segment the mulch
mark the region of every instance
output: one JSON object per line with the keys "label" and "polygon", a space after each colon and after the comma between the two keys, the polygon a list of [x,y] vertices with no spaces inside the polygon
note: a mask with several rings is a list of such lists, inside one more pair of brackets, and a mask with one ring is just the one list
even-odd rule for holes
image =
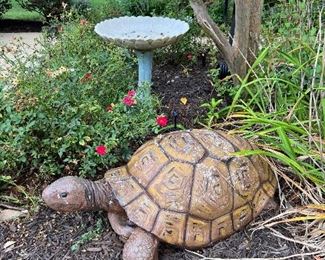
{"label": "mulch", "polygon": [[[182,125],[186,128],[203,127],[198,124],[203,120],[206,110],[200,106],[206,102],[210,102],[211,98],[217,96],[217,93],[213,87],[208,75],[207,68],[199,63],[197,64],[189,64],[185,65],[181,64],[176,65],[174,64],[158,65],[154,67],[153,76],[153,82],[152,92],[158,96],[161,103],[161,112],[166,114],[170,118],[173,124],[175,118],[174,114],[176,111],[176,122]],[[181,98],[186,98],[186,104],[182,103]]]}
{"label": "mulch", "polygon": [[[116,234],[112,231],[104,212],[87,212],[71,214],[64,214],[56,212],[42,205],[38,212],[32,217],[5,224],[0,224],[0,259],[28,259],[32,260],[55,259],[121,259],[123,243]],[[269,230],[265,229],[252,232],[252,224],[243,230],[234,234],[229,238],[210,247],[195,252],[208,257],[233,258],[272,257],[276,258],[295,254],[299,252],[299,248],[294,243],[275,237]],[[161,243],[159,250],[160,259],[168,260],[195,259],[199,259],[199,257],[188,251]],[[90,241],[86,241],[76,253],[71,250],[71,246],[80,243],[82,235],[94,229],[100,218],[103,223],[103,228],[101,233],[97,237]],[[276,210],[266,210],[256,221],[268,218],[276,214]],[[4,244],[9,241],[14,241],[13,245],[3,249]],[[280,231],[286,232],[280,227],[275,228]]]}

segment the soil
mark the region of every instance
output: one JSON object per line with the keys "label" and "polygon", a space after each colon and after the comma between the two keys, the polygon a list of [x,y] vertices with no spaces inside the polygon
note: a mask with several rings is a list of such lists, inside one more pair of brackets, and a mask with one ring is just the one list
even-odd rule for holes
{"label": "soil", "polygon": [[[181,64],[177,65],[167,64],[168,65],[157,66],[154,68],[153,79],[154,84],[152,90],[159,97],[161,104],[161,112],[167,115],[174,123],[175,117],[175,111],[176,113],[176,123],[182,125],[186,128],[194,128],[195,126],[199,127],[198,124],[202,120],[206,110],[200,106],[204,103],[208,102],[218,94],[215,91],[208,76],[207,67],[204,67],[199,64],[189,65],[185,65]],[[182,103],[181,99],[186,98],[186,102]]]}

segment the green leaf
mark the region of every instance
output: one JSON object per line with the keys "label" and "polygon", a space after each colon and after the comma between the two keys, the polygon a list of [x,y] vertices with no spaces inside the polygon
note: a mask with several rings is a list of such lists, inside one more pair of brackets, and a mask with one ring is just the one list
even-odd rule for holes
{"label": "green leaf", "polygon": [[296,156],[291,146],[290,140],[289,139],[285,132],[283,127],[280,127],[276,129],[276,130],[282,142],[281,146],[286,153],[291,159],[295,160],[296,158]]}

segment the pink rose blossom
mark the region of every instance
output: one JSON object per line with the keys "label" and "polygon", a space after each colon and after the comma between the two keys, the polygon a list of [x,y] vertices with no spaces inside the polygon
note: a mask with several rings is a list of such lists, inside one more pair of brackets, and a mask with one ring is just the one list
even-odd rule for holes
{"label": "pink rose blossom", "polygon": [[107,151],[106,147],[104,145],[100,145],[96,147],[96,153],[101,156],[102,156],[106,155]]}
{"label": "pink rose blossom", "polygon": [[127,96],[131,97],[135,97],[136,93],[136,91],[134,90],[130,90],[129,92],[128,90]]}
{"label": "pink rose blossom", "polygon": [[137,103],[135,99],[133,97],[129,96],[125,96],[123,99],[123,103],[127,106],[132,106],[136,104]]}

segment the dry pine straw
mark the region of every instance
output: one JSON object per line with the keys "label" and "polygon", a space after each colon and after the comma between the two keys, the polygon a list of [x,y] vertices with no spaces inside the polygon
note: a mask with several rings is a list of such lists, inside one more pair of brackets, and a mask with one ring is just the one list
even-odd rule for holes
{"label": "dry pine straw", "polygon": [[[301,253],[291,256],[293,257],[302,258],[314,255],[314,259],[323,259],[325,256],[325,201],[324,194],[320,187],[316,186],[305,179],[298,180],[291,172],[289,168],[285,168],[274,161],[269,161],[274,171],[282,182],[278,182],[278,189],[280,201],[280,213],[277,215],[264,221],[254,223],[254,231],[252,232],[262,229],[269,229],[274,236],[293,242],[302,246]],[[273,227],[280,225],[286,229],[292,237],[291,238],[283,234]],[[278,258],[279,259],[288,259],[288,257]]]}

